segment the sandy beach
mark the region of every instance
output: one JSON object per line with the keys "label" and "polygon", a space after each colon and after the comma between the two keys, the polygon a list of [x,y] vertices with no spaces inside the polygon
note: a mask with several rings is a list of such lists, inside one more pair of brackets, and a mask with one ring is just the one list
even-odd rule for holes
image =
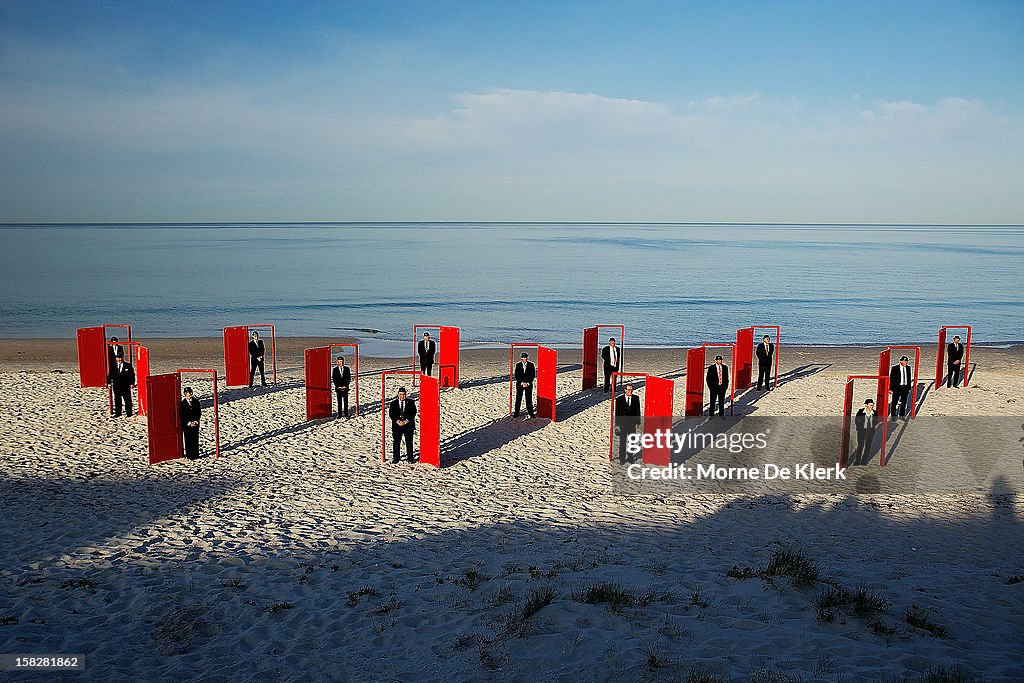
{"label": "sandy beach", "polygon": [[[443,392],[441,402],[442,466],[380,464],[380,370],[409,367],[403,359],[361,358],[360,415],[347,420],[304,421],[302,351],[325,339],[279,338],[278,385],[254,390],[220,388],[221,458],[146,465],[146,419],[109,420],[105,390],[79,388],[72,340],[0,340],[0,386],[5,397],[0,444],[0,499],[8,521],[0,527],[0,652],[85,653],[86,672],[61,674],[66,680],[499,681],[809,681],[910,680],[932,667],[993,681],[1024,680],[1024,515],[1020,439],[1024,410],[1024,348],[973,348],[969,389],[922,391],[919,420],[965,420],[954,424],[1015,425],[1006,452],[977,454],[985,469],[966,482],[957,468],[977,469],[962,436],[963,464],[938,458],[927,466],[934,481],[914,493],[763,492],[752,495],[673,489],[622,489],[608,463],[609,402],[601,392],[580,393],[580,351],[559,350],[559,421],[508,419],[508,350],[463,351],[462,388]],[[874,372],[879,349],[782,346],[779,389],[737,401],[745,415],[838,417],[846,374]],[[187,367],[223,368],[221,340],[149,339],[154,373]],[[626,349],[626,369],[676,379],[676,412],[684,401],[682,349]],[[925,471],[904,444],[882,474],[876,460],[866,466],[882,481]],[[922,382],[934,376],[934,347],[922,347]],[[209,451],[211,428],[205,423],[202,446]]]}

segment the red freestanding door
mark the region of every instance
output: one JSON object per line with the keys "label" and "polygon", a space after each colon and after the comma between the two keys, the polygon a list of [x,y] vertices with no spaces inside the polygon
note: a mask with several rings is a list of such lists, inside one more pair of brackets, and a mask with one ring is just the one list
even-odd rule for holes
{"label": "red freestanding door", "polygon": [[705,349],[701,347],[687,350],[686,375],[686,393],[684,413],[687,417],[703,415]]}
{"label": "red freestanding door", "polygon": [[440,385],[447,388],[459,386],[460,329],[456,327],[440,326],[439,331],[439,368],[438,377],[440,381]]}
{"label": "red freestanding door", "polygon": [[107,356],[104,332],[104,327],[77,328],[77,348],[81,387],[104,387],[107,383]]}
{"label": "red freestanding door", "polygon": [[840,466],[844,468],[847,466],[849,452],[851,432],[851,425],[850,425],[854,392],[854,384],[852,380],[848,380],[844,391],[843,418],[841,437]]}
{"label": "red freestanding door", "polygon": [[754,328],[737,329],[734,365],[734,389],[739,390],[747,389],[751,384],[753,356]]}
{"label": "red freestanding door", "polygon": [[248,344],[249,331],[248,326],[225,327],[223,331],[225,363],[225,382],[227,387],[247,386],[249,381],[249,367]]}
{"label": "red freestanding door", "polygon": [[538,347],[537,378],[536,384],[537,390],[537,416],[548,418],[555,422],[556,418],[556,390],[557,368],[557,350],[542,346]]}
{"label": "red freestanding door", "polygon": [[137,351],[137,355],[135,361],[138,401],[138,411],[139,415],[148,416],[148,399],[147,380],[150,371],[149,356],[149,351],[147,347],[139,346]]}
{"label": "red freestanding door", "polygon": [[150,376],[146,379],[148,399],[150,403],[147,418],[149,465],[183,457],[183,443],[179,413],[181,397],[180,376],[177,372]]}
{"label": "red freestanding door", "polygon": [[430,464],[436,467],[440,467],[440,458],[439,407],[440,385],[437,378],[421,375],[420,379],[418,415],[419,422],[420,462]]}
{"label": "red freestanding door", "polygon": [[[887,377],[889,376],[891,360],[891,349],[886,349],[880,353],[879,360],[878,375]],[[875,400],[877,406],[882,406],[888,397],[885,392],[886,387],[879,381]]]}
{"label": "red freestanding door", "polygon": [[582,388],[584,390],[596,388],[598,374],[597,370],[598,342],[599,327],[592,327],[584,329],[583,337],[582,362],[583,381]]}
{"label": "red freestanding door", "polygon": [[320,347],[305,350],[304,358],[306,402],[306,421],[330,417],[332,413],[331,377],[331,347]]}
{"label": "red freestanding door", "polygon": [[[659,377],[648,376],[645,383],[644,410],[644,420],[643,425],[644,433],[653,434],[659,430],[671,430],[672,426],[674,384],[672,380]],[[644,450],[642,458],[644,463],[660,466],[668,466],[671,462],[671,450],[666,443],[662,448],[653,447]]]}
{"label": "red freestanding door", "polygon": [[944,377],[944,360],[946,348],[946,329],[940,329],[938,335],[938,343],[936,353],[936,374],[934,387],[937,389],[942,385]]}

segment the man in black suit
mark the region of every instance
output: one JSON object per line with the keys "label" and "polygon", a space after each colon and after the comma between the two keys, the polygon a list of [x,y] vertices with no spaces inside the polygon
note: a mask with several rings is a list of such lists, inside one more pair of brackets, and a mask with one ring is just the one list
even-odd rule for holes
{"label": "man in black suit", "polygon": [[122,404],[126,416],[131,417],[133,413],[132,391],[135,387],[136,379],[133,367],[124,361],[124,356],[123,352],[116,357],[115,365],[112,373],[111,384],[114,402],[114,410],[113,417],[119,417],[122,413]]}
{"label": "man in black suit", "polygon": [[898,415],[901,419],[906,417],[909,396],[914,380],[913,373],[908,364],[909,358],[902,355],[898,364],[891,367],[889,378],[889,385],[891,394],[889,414],[889,418],[894,418]]}
{"label": "man in black suit", "polygon": [[332,371],[332,381],[336,394],[338,405],[338,418],[343,416],[348,418],[348,395],[351,376],[350,370],[345,364],[345,360],[343,356],[338,356],[336,360],[336,366]]}
{"label": "man in black suit", "polygon": [[632,384],[627,384],[624,389],[624,395],[618,397],[615,402],[616,427],[619,431],[619,454],[618,461],[620,465],[635,461],[637,456],[627,453],[627,444],[629,435],[637,432],[641,424],[642,418],[641,404],[638,396],[634,394],[634,390]]}
{"label": "man in black suit", "polygon": [[417,350],[420,362],[421,373],[431,376],[432,372],[432,367],[437,347],[435,342],[430,338],[430,334],[425,332],[422,339],[418,344]]}
{"label": "man in black suit", "polygon": [[865,464],[869,460],[877,426],[877,417],[872,399],[866,399],[863,407],[856,413],[855,420],[858,442],[851,464]]}
{"label": "man in black suit", "polygon": [[388,413],[392,425],[393,447],[393,464],[397,464],[400,460],[400,443],[404,438],[406,446],[407,458],[410,463],[415,462],[413,451],[413,439],[415,428],[416,407],[414,401],[407,398],[406,387],[400,387],[396,398],[389,405]]}
{"label": "man in black suit", "polygon": [[109,341],[112,342],[107,345],[108,354],[107,355],[107,366],[108,384],[112,381],[113,375],[113,371],[116,365],[116,360],[119,355],[124,355],[124,349],[119,343],[118,337],[112,336]]}
{"label": "man in black suit", "polygon": [[771,390],[772,386],[771,381],[775,349],[774,345],[770,342],[770,335],[764,335],[762,343],[756,347],[756,355],[758,363],[758,374],[757,389],[761,390],[763,384],[764,390]]}
{"label": "man in black suit", "polygon": [[610,383],[612,374],[619,371],[621,356],[620,350],[616,345],[616,339],[611,337],[608,344],[602,350],[601,355],[603,360],[604,376],[604,390],[607,394],[610,390]]}
{"label": "man in black suit", "polygon": [[192,388],[186,387],[183,391],[183,397],[180,404],[180,420],[184,444],[184,454],[187,459],[193,460],[199,458],[199,437],[201,409],[199,400],[194,397]]}
{"label": "man in black suit", "polygon": [[266,385],[264,370],[264,364],[265,346],[257,331],[253,331],[248,346],[248,350],[250,357],[250,371],[249,386],[252,387],[256,369],[258,368],[260,374],[262,387]]}
{"label": "man in black suit", "polygon": [[961,379],[962,363],[964,356],[964,347],[961,343],[961,337],[957,335],[953,337],[953,342],[947,345],[946,353],[947,357],[947,388],[955,387],[959,387]]}
{"label": "man in black suit", "polygon": [[523,397],[525,394],[528,414],[530,418],[535,418],[535,413],[533,399],[533,387],[536,376],[536,369],[534,364],[530,362],[528,354],[524,352],[521,355],[521,360],[516,366],[514,370],[514,377],[516,388],[516,394],[515,407],[513,417],[518,417],[520,412]]}
{"label": "man in black suit", "polygon": [[724,417],[724,410],[725,394],[729,386],[729,372],[728,367],[723,365],[723,357],[720,355],[716,355],[714,364],[708,367],[706,377],[706,382],[709,388],[710,396],[709,416],[713,416],[715,410],[716,400],[718,404],[719,416]]}

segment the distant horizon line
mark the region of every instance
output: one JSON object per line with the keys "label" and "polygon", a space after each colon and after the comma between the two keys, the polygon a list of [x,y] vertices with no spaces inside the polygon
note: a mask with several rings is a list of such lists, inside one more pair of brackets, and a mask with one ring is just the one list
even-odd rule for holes
{"label": "distant horizon line", "polygon": [[591,226],[603,225],[712,226],[822,228],[833,227],[941,227],[1023,228],[1024,223],[940,223],[918,222],[911,223],[867,222],[833,223],[820,222],[800,223],[744,221],[677,221],[625,220],[609,221],[517,220],[504,221],[492,220],[429,220],[352,220],[340,221],[318,220],[276,221],[254,221],[232,220],[228,221],[123,221],[87,222],[0,222],[0,228],[41,227],[135,227],[158,226],[277,227],[293,225],[354,226],[359,225],[390,226],[415,225],[568,225]]}

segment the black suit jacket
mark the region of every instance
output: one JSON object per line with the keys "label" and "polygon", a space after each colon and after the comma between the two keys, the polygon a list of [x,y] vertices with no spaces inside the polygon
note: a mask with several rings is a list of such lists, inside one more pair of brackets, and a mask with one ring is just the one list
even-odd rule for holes
{"label": "black suit jacket", "polygon": [[421,362],[432,364],[433,362],[437,347],[436,343],[432,339],[427,344],[423,339],[417,345],[418,352]]}
{"label": "black suit jacket", "polygon": [[531,362],[527,361],[525,369],[522,362],[516,364],[514,372],[514,376],[517,387],[521,382],[526,382],[532,385],[534,383],[536,376],[536,372],[535,365]]}
{"label": "black suit jacket", "polygon": [[619,396],[616,400],[615,411],[616,417],[640,417],[642,414],[641,407],[641,403],[638,396],[634,394],[629,401],[625,395]]}
{"label": "black suit jacket", "polygon": [[708,368],[706,376],[706,382],[709,388],[713,391],[717,389],[727,389],[729,386],[729,368],[723,362],[722,369],[722,384],[719,386],[717,369],[716,364],[712,364]]}
{"label": "black suit jacket", "polygon": [[347,392],[350,382],[351,374],[348,366],[343,366],[340,370],[336,365],[332,371],[332,381],[336,390],[340,389]]}
{"label": "black suit jacket", "polygon": [[616,363],[613,365],[611,361],[611,349],[610,345],[606,345],[602,350],[601,354],[604,362],[604,368],[606,372],[617,370],[621,364],[621,349],[616,346]]}
{"label": "black suit jacket", "polygon": [[[857,413],[855,417],[855,423],[858,429],[863,429],[867,428],[866,421],[866,412],[864,408],[861,408]],[[875,429],[878,424],[878,417],[876,413],[872,413],[873,421],[870,429]]]}
{"label": "black suit jacket", "polygon": [[[405,409],[404,413],[401,411],[399,398],[394,399],[389,405],[388,413],[392,423],[392,430],[415,430],[415,425],[416,407],[414,401],[408,397],[405,401]],[[397,424],[397,421],[403,418],[409,420],[409,423],[403,426]]]}
{"label": "black suit jacket", "polygon": [[198,422],[201,416],[201,409],[199,400],[194,397],[190,401],[183,398],[180,403],[180,416],[182,428],[187,428],[189,422],[195,421]]}
{"label": "black suit jacket", "polygon": [[133,367],[127,363],[123,363],[119,372],[116,364],[112,371],[112,384],[115,391],[122,392],[127,392],[136,382],[136,378]]}
{"label": "black suit jacket", "polygon": [[248,344],[248,350],[251,358],[262,358],[265,354],[265,348],[262,338],[254,341],[250,340]]}
{"label": "black suit jacket", "polygon": [[756,346],[756,355],[759,365],[770,365],[772,362],[774,351],[774,344],[769,342],[767,352],[763,342]]}
{"label": "black suit jacket", "polygon": [[957,345],[953,343],[949,343],[946,350],[947,358],[947,364],[951,366],[957,360],[962,361],[964,356],[965,348],[963,344]]}
{"label": "black suit jacket", "polygon": [[905,384],[901,382],[901,367],[899,364],[892,366],[889,377],[890,381],[889,385],[891,390],[904,389],[911,389],[913,382],[913,369],[908,365],[906,369],[907,380]]}

